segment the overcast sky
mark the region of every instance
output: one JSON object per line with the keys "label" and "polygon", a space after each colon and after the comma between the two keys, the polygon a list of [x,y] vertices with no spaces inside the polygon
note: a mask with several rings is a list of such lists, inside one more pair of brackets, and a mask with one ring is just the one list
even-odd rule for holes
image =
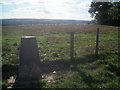
{"label": "overcast sky", "polygon": [[38,18],[42,19],[40,18],[49,19],[67,19],[84,20],[90,20],[92,19],[89,13],[88,12],[89,7],[92,0],[1,0],[0,3],[0,7],[1,11],[0,12],[2,12],[2,17],[0,17],[1,18]]}

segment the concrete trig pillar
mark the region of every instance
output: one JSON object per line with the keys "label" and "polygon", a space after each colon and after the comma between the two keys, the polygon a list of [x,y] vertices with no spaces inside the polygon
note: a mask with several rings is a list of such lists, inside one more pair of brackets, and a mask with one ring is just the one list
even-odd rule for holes
{"label": "concrete trig pillar", "polygon": [[35,79],[33,80],[38,79],[41,77],[40,59],[37,45],[36,37],[34,36],[22,36],[20,46],[20,51],[19,55],[20,59],[19,72],[19,79],[30,80]]}

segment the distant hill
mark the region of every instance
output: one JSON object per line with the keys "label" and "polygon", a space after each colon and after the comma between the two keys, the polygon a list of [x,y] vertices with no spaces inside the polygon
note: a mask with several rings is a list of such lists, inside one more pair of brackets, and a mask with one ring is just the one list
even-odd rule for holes
{"label": "distant hill", "polygon": [[92,22],[90,21],[76,20],[61,20],[47,19],[0,19],[2,20],[2,24],[3,26],[6,25],[25,25],[28,24],[26,25],[37,24],[88,24]]}

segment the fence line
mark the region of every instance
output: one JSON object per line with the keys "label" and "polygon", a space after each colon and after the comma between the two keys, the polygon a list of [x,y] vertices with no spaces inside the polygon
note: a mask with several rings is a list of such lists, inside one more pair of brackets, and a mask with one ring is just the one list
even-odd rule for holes
{"label": "fence line", "polygon": [[95,54],[98,55],[99,45],[99,28],[97,28],[96,35],[96,47]]}
{"label": "fence line", "polygon": [[71,62],[74,58],[74,32],[71,32],[70,35],[70,56]]}

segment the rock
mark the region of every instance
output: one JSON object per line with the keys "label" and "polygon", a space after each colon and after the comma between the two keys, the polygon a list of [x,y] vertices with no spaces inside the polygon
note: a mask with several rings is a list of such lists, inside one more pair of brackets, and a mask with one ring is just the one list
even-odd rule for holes
{"label": "rock", "polygon": [[6,88],[8,88],[9,89],[13,87],[10,86]]}
{"label": "rock", "polygon": [[8,80],[8,84],[12,84],[15,83],[15,79],[12,75]]}
{"label": "rock", "polygon": [[56,74],[56,71],[53,71],[53,74]]}
{"label": "rock", "polygon": [[48,80],[48,84],[49,83],[52,81]]}
{"label": "rock", "polygon": [[48,75],[42,75],[42,79],[45,79],[47,76]]}

